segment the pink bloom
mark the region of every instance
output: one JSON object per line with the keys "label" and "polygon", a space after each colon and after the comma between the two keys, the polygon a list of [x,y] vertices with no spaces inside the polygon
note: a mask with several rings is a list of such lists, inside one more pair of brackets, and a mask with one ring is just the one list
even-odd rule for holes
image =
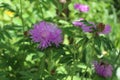
{"label": "pink bloom", "polygon": [[112,75],[112,71],[113,69],[111,65],[107,63],[103,62],[99,62],[95,61],[94,63],[94,67],[97,74],[103,77],[108,78],[106,77],[111,77]]}
{"label": "pink bloom", "polygon": [[78,4],[78,3],[74,5],[74,7],[75,9],[80,11],[83,12],[88,12],[89,11],[89,7],[88,6],[83,4]]}
{"label": "pink bloom", "polygon": [[92,26],[88,26],[84,25],[81,27],[84,32],[92,32]]}
{"label": "pink bloom", "polygon": [[34,28],[28,32],[31,34],[31,37],[34,42],[36,42],[40,43],[39,48],[43,48],[42,49],[49,47],[47,46],[52,46],[50,45],[54,43],[57,47],[62,41],[62,34],[61,36],[62,31],[56,27],[58,26],[56,25],[55,24],[43,21],[42,21],[39,23],[34,25]]}
{"label": "pink bloom", "polygon": [[[74,27],[75,26],[79,26],[84,32],[94,32],[98,34],[107,34],[111,32],[111,27],[108,25],[106,25],[102,23],[100,23],[97,25],[92,22],[87,22],[87,20],[84,24],[84,21],[81,21],[85,19],[81,18],[80,19],[73,22]],[[87,23],[87,24],[86,25],[86,23]]]}
{"label": "pink bloom", "polygon": [[80,19],[73,22],[74,27],[75,26],[79,26],[84,32],[92,32],[94,30],[91,30],[97,26],[92,22],[88,22],[89,26],[85,24],[83,23],[85,22],[80,22],[85,19],[81,18]]}
{"label": "pink bloom", "polygon": [[102,24],[104,23],[99,23],[96,28],[97,28],[97,33],[100,34],[107,34],[111,32],[111,27],[108,25]]}
{"label": "pink bloom", "polygon": [[79,22],[85,19],[81,18],[80,19],[72,22],[73,25],[75,26],[79,26],[79,27],[83,25],[83,22]]}
{"label": "pink bloom", "polygon": [[84,32],[93,32],[93,29],[97,26],[92,22],[88,22],[89,26],[85,24],[81,27]]}
{"label": "pink bloom", "polygon": [[105,27],[103,31],[99,33],[102,34],[107,34],[111,32],[111,27],[109,25],[105,25]]}

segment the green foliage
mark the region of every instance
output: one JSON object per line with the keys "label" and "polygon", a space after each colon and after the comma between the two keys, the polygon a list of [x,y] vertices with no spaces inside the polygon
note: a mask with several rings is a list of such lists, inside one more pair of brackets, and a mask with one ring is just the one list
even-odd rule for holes
{"label": "green foliage", "polygon": [[[119,20],[120,14],[119,5],[116,5],[117,1],[115,0],[93,0],[95,1],[87,0],[69,0],[64,4],[56,0],[1,0],[0,3],[0,80],[87,80],[111,80],[108,78],[106,79],[101,77],[97,75],[93,69],[92,62],[95,60],[105,60],[113,65],[113,74],[112,78],[113,80],[117,80],[116,74],[116,70],[119,65],[120,55],[119,57],[120,51],[119,52],[120,44],[119,27],[120,25]],[[42,50],[37,48],[38,44],[31,41],[29,33],[29,30],[32,29],[34,24],[37,23],[43,20],[56,23],[62,30],[64,39],[63,43],[58,47],[57,48],[53,46],[52,47],[48,47],[46,50]],[[72,23],[75,19],[76,20],[80,18],[83,18],[89,21],[98,23],[99,22],[100,22],[111,25],[112,29],[111,33],[108,35],[103,35],[97,36],[94,34],[88,33],[84,33],[81,29],[81,28],[73,26]],[[76,3],[80,3],[84,4],[89,5],[90,9],[91,10],[87,13],[83,13],[79,12],[74,9],[74,4]],[[90,26],[89,22],[82,20],[85,24]],[[119,0],[118,3],[120,3]]]}

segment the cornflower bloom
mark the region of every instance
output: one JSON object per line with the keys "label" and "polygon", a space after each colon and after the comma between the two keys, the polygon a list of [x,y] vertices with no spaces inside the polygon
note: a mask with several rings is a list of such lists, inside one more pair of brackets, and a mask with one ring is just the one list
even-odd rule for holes
{"label": "cornflower bloom", "polygon": [[106,25],[102,23],[99,23],[97,26],[98,34],[107,34],[111,32],[111,28],[110,25]]}
{"label": "cornflower bloom", "polygon": [[112,71],[113,69],[111,65],[107,63],[103,62],[99,62],[95,61],[94,64],[95,72],[100,76],[104,77],[105,78],[113,76],[112,75]]}
{"label": "cornflower bloom", "polygon": [[75,9],[80,11],[83,12],[88,12],[89,10],[89,6],[82,4],[78,4],[78,3],[74,5],[74,7]]}
{"label": "cornflower bloom", "polygon": [[56,27],[58,26],[54,24],[49,22],[42,21],[39,23],[34,25],[34,28],[31,30],[29,32],[33,41],[36,42],[41,43],[38,45],[40,46],[38,47],[43,49],[49,47],[47,46],[51,46],[51,44],[55,44],[57,47],[62,41],[62,34],[61,36],[62,31]]}
{"label": "cornflower bloom", "polygon": [[80,27],[84,32],[92,32],[94,30],[92,29],[96,27],[96,25],[92,22],[87,22],[87,24],[84,23],[85,20],[82,18],[80,18],[80,19],[72,22],[73,25],[76,26]]}

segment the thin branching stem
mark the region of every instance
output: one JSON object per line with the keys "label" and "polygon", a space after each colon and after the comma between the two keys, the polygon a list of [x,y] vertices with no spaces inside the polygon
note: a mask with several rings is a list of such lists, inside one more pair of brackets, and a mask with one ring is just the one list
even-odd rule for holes
{"label": "thin branching stem", "polygon": [[23,13],[22,0],[20,0],[20,16],[22,23],[22,27],[23,33],[23,35],[25,30],[24,29],[25,23],[24,25]]}

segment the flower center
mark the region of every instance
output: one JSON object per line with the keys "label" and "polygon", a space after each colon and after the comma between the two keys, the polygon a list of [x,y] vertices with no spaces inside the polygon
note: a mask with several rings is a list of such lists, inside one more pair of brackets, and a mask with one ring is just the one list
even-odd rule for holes
{"label": "flower center", "polygon": [[105,26],[105,24],[101,23],[100,22],[97,26],[99,32],[102,32],[104,30]]}
{"label": "flower center", "polygon": [[41,37],[44,38],[48,37],[48,32],[45,31],[41,33]]}

